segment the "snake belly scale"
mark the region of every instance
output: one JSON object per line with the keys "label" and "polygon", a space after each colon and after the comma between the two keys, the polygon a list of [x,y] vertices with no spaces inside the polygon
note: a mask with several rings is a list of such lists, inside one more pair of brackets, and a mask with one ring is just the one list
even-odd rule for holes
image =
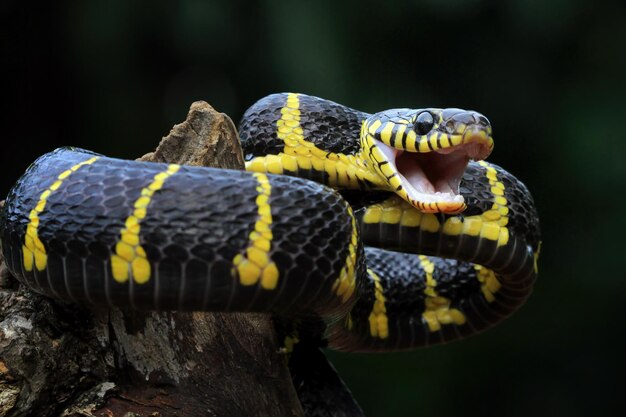
{"label": "snake belly scale", "polygon": [[479,113],[455,109],[395,109],[371,115],[326,100],[300,94],[274,94],[259,101],[246,112],[239,129],[248,172],[113,159],[76,148],[62,148],[44,155],[33,163],[10,191],[0,218],[1,247],[8,268],[23,284],[44,295],[91,305],[140,309],[268,312],[289,320],[312,316],[321,322],[321,337],[331,348],[350,351],[401,350],[466,337],[503,320],[523,303],[533,288],[540,243],[538,218],[531,195],[521,182],[498,166],[483,161],[493,147],[489,122]]}

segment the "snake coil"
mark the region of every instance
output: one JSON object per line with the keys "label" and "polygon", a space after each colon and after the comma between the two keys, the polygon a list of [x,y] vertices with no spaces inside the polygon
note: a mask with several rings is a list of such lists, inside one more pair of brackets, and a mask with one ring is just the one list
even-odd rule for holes
{"label": "snake coil", "polygon": [[75,148],[61,148],[37,159],[11,189],[0,219],[0,241],[8,268],[23,284],[44,295],[91,305],[164,310],[261,311],[292,319],[321,318],[323,338],[334,349],[356,351],[407,349],[462,338],[501,321],[522,304],[530,292],[537,273],[536,262],[540,245],[538,219],[530,193],[520,181],[498,166],[480,160],[492,149],[491,128],[484,115],[455,109],[397,109],[369,115],[326,100],[298,94],[276,94],[260,100],[247,111],[239,128],[248,172],[113,159]]}

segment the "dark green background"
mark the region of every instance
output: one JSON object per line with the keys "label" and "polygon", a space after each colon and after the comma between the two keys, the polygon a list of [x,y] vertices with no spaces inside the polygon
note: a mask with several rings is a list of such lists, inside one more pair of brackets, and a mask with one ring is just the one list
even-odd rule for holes
{"label": "dark green background", "polygon": [[3,17],[1,44],[3,76],[2,195],[35,157],[60,145],[74,145],[129,159],[152,149],[173,124],[184,120],[189,103],[202,98],[237,121],[247,106],[268,93],[286,91],[313,94],[370,112],[393,107],[452,106],[478,109],[492,120],[496,146],[490,160],[503,166],[523,180],[534,194],[541,216],[544,242],[536,291],[523,309],[499,327],[466,341],[407,353],[371,355],[329,354],[369,416],[607,416],[624,409],[624,329],[625,325],[624,222],[626,90],[626,7],[618,1],[517,0],[337,1],[107,1],[40,2],[36,7],[26,2],[4,0],[0,6]]}

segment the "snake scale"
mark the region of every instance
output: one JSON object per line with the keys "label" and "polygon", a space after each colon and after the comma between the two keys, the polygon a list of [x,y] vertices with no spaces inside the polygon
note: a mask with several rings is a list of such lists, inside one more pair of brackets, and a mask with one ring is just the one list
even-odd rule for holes
{"label": "snake scale", "polygon": [[[482,161],[494,148],[489,121],[479,113],[457,109],[396,109],[370,115],[327,100],[301,94],[275,94],[259,100],[244,115],[239,130],[248,172],[114,159],[76,148],[60,148],[37,159],[9,192],[0,220],[2,251],[9,269],[20,281],[40,294],[90,305],[152,310],[254,311],[271,313],[287,319],[318,318],[320,338],[331,348],[348,351],[400,350],[458,339],[487,328],[508,316],[525,301],[535,282],[540,241],[538,216],[530,193],[522,183],[504,169]],[[298,341],[296,325],[290,341]]]}

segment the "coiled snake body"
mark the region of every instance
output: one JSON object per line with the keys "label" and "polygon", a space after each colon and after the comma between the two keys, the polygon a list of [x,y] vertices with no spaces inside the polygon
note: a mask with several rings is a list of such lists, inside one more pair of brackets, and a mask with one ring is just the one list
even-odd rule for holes
{"label": "coiled snake body", "polygon": [[88,304],[163,310],[260,311],[283,317],[321,317],[323,338],[334,349],[363,351],[404,349],[462,338],[497,323],[521,305],[530,292],[535,279],[539,240],[538,218],[531,197],[525,186],[502,168],[482,161],[493,148],[490,123],[480,114],[457,109],[389,110],[372,116],[326,100],[298,94],[276,94],[260,100],[247,111],[239,128],[248,172],[112,159],[74,148],[62,148],[38,158],[18,181],[8,196],[0,222],[2,249],[9,270],[22,282],[41,294]]}

